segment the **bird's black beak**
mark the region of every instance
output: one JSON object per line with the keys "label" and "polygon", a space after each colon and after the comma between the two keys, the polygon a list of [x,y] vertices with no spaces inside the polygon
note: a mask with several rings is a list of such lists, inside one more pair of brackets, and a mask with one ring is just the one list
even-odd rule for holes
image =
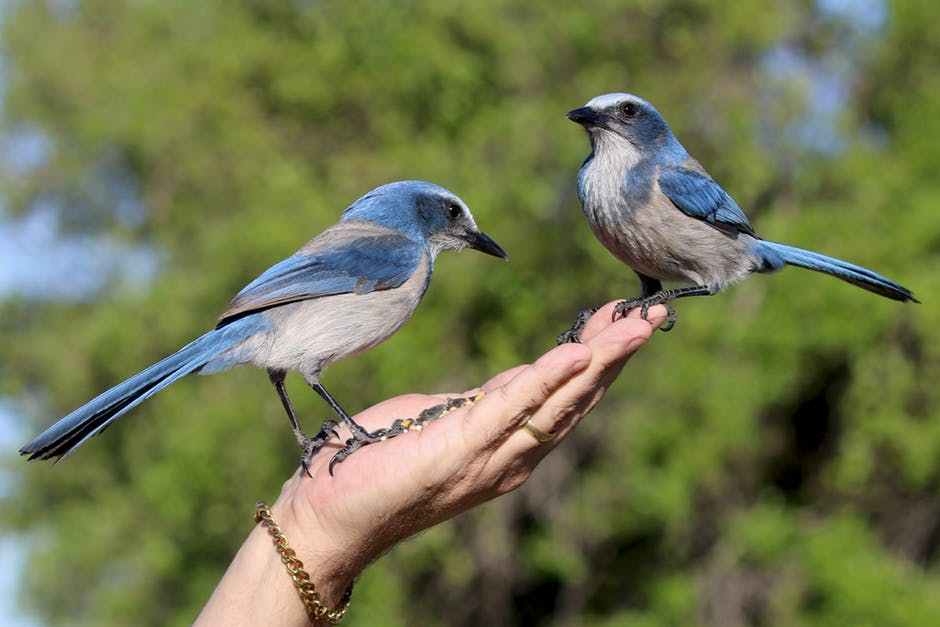
{"label": "bird's black beak", "polygon": [[490,237],[481,231],[468,231],[464,237],[469,247],[479,251],[499,258],[508,260],[508,255],[505,250]]}
{"label": "bird's black beak", "polygon": [[603,121],[603,115],[597,112],[593,109],[589,107],[582,107],[571,110],[567,114],[568,119],[583,126],[599,126]]}

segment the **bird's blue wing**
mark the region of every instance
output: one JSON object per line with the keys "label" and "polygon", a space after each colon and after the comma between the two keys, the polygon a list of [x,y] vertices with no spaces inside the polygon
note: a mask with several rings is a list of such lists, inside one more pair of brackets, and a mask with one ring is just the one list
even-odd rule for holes
{"label": "bird's blue wing", "polygon": [[219,327],[250,313],[293,302],[346,293],[366,294],[373,291],[398,288],[413,275],[421,262],[424,250],[420,244],[404,236],[392,234],[359,237],[345,242],[339,246],[298,253],[274,265],[241,290],[231,302],[229,308],[219,319]]}
{"label": "bird's blue wing", "polygon": [[674,167],[665,169],[659,173],[659,184],[662,191],[678,209],[691,217],[702,220],[723,231],[732,234],[742,232],[751,235],[756,235],[746,215],[734,200],[721,186],[708,176],[687,168]]}

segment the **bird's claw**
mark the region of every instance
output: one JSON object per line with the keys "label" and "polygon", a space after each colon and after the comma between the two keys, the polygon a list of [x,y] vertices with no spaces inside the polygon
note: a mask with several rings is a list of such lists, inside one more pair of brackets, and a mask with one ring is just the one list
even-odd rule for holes
{"label": "bird's claw", "polygon": [[334,466],[343,461],[355,451],[373,442],[365,439],[349,438],[341,449],[334,454],[329,463],[328,470],[331,477],[334,475]]}
{"label": "bird's claw", "polygon": [[[616,321],[625,318],[630,311],[638,307],[642,307],[644,303],[644,298],[639,297],[621,301],[615,306],[612,315],[612,321]],[[641,308],[641,317],[646,318],[646,311]]]}
{"label": "bird's claw", "polygon": [[677,312],[674,306],[670,302],[663,300],[659,293],[648,297],[639,297],[619,302],[615,307],[613,314],[613,320],[615,321],[626,317],[630,310],[640,308],[640,315],[643,320],[648,321],[649,309],[653,306],[659,304],[664,305],[667,310],[667,315],[663,324],[658,328],[663,332],[668,332],[673,329],[677,321]]}
{"label": "bird's claw", "polygon": [[310,461],[331,439],[335,438],[339,439],[339,434],[337,430],[338,424],[332,420],[327,420],[322,424],[318,433],[312,438],[304,436],[302,444],[303,452],[301,458],[301,464],[302,470],[308,477],[312,477],[309,468]]}
{"label": "bird's claw", "polygon": [[670,303],[665,303],[664,305],[667,310],[667,315],[665,321],[658,329],[662,332],[668,332],[673,329],[677,321],[677,312],[674,306]]}
{"label": "bird's claw", "polygon": [[575,321],[570,328],[560,334],[556,338],[556,345],[568,343],[581,343],[580,336],[581,332],[590,318],[598,309],[593,307],[580,310]]}
{"label": "bird's claw", "polygon": [[451,398],[444,402],[425,409],[414,418],[396,419],[389,427],[381,428],[347,440],[344,446],[331,458],[328,469],[332,477],[334,473],[334,467],[345,460],[355,451],[372,444],[390,439],[409,431],[420,431],[425,424],[439,418],[449,412],[473,403],[482,398],[485,392],[479,392],[475,396]]}

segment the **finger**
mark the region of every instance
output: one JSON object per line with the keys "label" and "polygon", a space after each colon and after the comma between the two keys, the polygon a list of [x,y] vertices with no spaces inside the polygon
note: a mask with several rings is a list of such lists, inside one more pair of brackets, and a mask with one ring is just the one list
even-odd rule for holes
{"label": "finger", "polygon": [[[589,342],[595,335],[614,323],[614,312],[616,307],[621,301],[610,301],[598,310],[589,320],[581,334],[581,339],[582,343]],[[665,319],[665,310],[661,305],[657,305],[649,309],[648,316],[650,322],[655,322],[654,326],[659,327]],[[629,311],[626,317],[633,318],[641,318],[641,312],[640,308],[634,308]],[[662,312],[662,316],[663,320],[656,321],[660,314],[654,312]]]}
{"label": "finger", "polygon": [[604,328],[587,342],[592,352],[592,363],[589,369],[590,373],[596,373],[618,362],[622,363],[627,357],[631,355],[650,338],[654,330],[664,322],[667,314],[666,310],[661,304],[650,308],[647,321],[641,318],[639,310],[631,310],[626,317]]}
{"label": "finger", "polygon": [[[651,337],[653,333],[665,320],[667,313],[663,306],[655,306],[649,310],[648,321],[640,318],[640,313],[631,311],[627,318],[619,320],[602,331],[589,342],[592,353],[592,364],[548,402],[544,412],[554,417],[568,407],[580,407],[579,417],[590,411],[622,369],[626,361],[642,347]],[[589,401],[586,406],[582,406],[585,400]]]}
{"label": "finger", "polygon": [[496,375],[480,386],[469,389],[459,396],[474,397],[482,393],[485,394],[505,385],[530,365],[522,364],[509,369]]}
{"label": "finger", "polygon": [[[533,426],[545,432],[556,435],[556,439],[562,438],[575,420],[588,412],[600,399],[614,378],[618,375],[626,360],[644,345],[654,332],[652,325],[642,320],[627,318],[614,323],[594,337],[589,344],[592,351],[591,365],[555,393],[532,418]],[[532,437],[525,444],[531,444]]]}
{"label": "finger", "polygon": [[584,415],[590,411],[603,395],[607,388],[620,371],[626,361],[648,341],[656,327],[665,320],[666,312],[664,308],[651,308],[649,314],[650,322],[638,318],[630,317],[609,325],[588,342],[592,357],[590,365],[558,389],[530,418],[530,424],[539,432],[554,437],[550,443],[541,442],[531,433],[521,430],[508,441],[498,455],[510,459],[534,448],[543,448],[545,453],[556,445]]}
{"label": "finger", "polygon": [[586,343],[598,333],[613,323],[613,315],[614,309],[619,301],[612,301],[599,308],[589,319],[581,333],[581,342]]}
{"label": "finger", "polygon": [[[668,312],[664,305],[655,305],[649,308],[647,316],[647,320],[654,328],[658,328],[665,320]],[[642,312],[641,308],[635,308],[628,311],[626,318],[642,319]]]}
{"label": "finger", "polygon": [[504,385],[493,389],[476,404],[465,417],[464,422],[471,447],[487,448],[498,445],[515,430],[562,385],[591,363],[591,352],[589,348],[578,344],[566,344],[552,349],[531,365],[523,367],[515,376]]}
{"label": "finger", "polygon": [[529,366],[529,364],[522,364],[497,374],[485,383],[479,388],[475,388],[474,392],[482,390],[488,392],[505,385],[511,381]]}

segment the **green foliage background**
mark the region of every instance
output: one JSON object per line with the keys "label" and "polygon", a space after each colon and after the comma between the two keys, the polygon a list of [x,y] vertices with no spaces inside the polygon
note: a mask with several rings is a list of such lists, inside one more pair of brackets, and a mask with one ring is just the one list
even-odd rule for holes
{"label": "green foliage background", "polygon": [[[8,73],[4,129],[40,128],[54,148],[43,167],[3,180],[7,209],[25,214],[42,201],[60,205],[68,228],[154,247],[163,262],[152,284],[113,282],[89,303],[9,297],[0,304],[0,392],[32,400],[35,430],[205,330],[239,286],[334,221],[346,204],[377,184],[404,177],[434,180],[460,193],[479,220],[513,255],[509,266],[472,254],[442,257],[430,293],[413,321],[384,346],[328,372],[329,388],[354,408],[401,392],[467,388],[493,372],[539,355],[581,306],[633,293],[636,280],[592,238],[577,206],[573,181],[588,142],[562,114],[600,92],[629,90],[654,101],[687,146],[747,209],[761,234],[870,265],[913,288],[925,304],[904,307],[824,277],[795,270],[753,280],[716,297],[682,302],[680,324],[633,360],[605,402],[521,490],[402,545],[369,569],[358,585],[349,625],[584,625],[608,627],[686,625],[940,625],[940,219],[940,41],[933,31],[940,9],[928,0],[890,2],[883,25],[860,35],[858,25],[809,1],[712,3],[704,0],[408,2],[200,1],[18,2],[8,9],[1,40]],[[25,603],[50,625],[186,625],[193,619],[249,529],[253,500],[273,497],[295,463],[294,444],[264,373],[242,368],[222,376],[187,379],[140,408],[61,466],[27,465],[9,455],[16,488],[0,503],[4,528],[30,543]],[[837,55],[850,90],[836,117],[837,146],[818,148],[801,139],[800,124],[811,111],[808,83],[768,69],[767,57],[782,47],[823,63]],[[147,211],[139,221],[121,220],[114,178],[132,185]],[[308,424],[324,417],[323,406],[296,380],[290,384]]]}

